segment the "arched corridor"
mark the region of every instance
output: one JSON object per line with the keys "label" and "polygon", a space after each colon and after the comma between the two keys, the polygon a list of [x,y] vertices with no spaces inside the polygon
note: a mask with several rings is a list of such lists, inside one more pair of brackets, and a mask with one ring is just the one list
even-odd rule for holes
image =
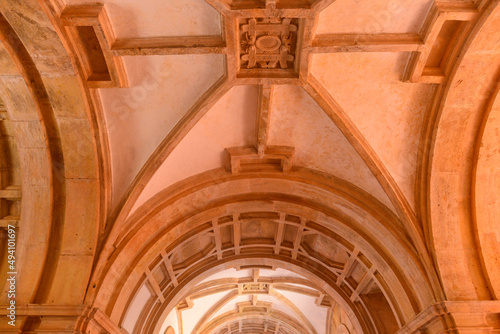
{"label": "arched corridor", "polygon": [[496,0],[145,0],[0,0],[0,283],[0,333],[171,334],[333,334],[500,333],[500,100],[500,1]]}

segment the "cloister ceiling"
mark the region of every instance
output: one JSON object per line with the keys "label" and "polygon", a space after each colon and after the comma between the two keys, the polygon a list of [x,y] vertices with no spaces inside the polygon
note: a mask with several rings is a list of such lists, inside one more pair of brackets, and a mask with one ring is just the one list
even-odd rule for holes
{"label": "cloister ceiling", "polygon": [[[494,330],[500,327],[499,235],[496,222],[499,211],[499,130],[500,8],[495,0],[101,0],[0,0],[0,105],[2,149],[0,183],[2,226],[19,226],[21,256],[33,251],[33,257],[19,262],[20,281],[21,331],[55,331],[57,321],[76,319],[69,328],[86,333],[265,334],[431,333],[469,326]],[[466,310],[478,316],[448,319],[449,314]],[[0,296],[0,304],[7,304],[6,289]],[[44,324],[44,315],[60,317]],[[473,301],[479,304],[445,304]]]}
{"label": "cloister ceiling", "polygon": [[[399,196],[414,208],[414,191],[416,158],[423,113],[432,96],[432,85],[401,82],[408,58],[408,52],[402,53],[399,45],[384,48],[379,46],[369,52],[344,53],[349,48],[330,51],[324,48],[308,46],[307,36],[297,36],[297,43],[303,43],[304,56],[301,60],[297,51],[295,63],[297,79],[284,77],[275,69],[272,81],[260,80],[254,76],[269,76],[265,70],[252,69],[263,74],[240,74],[239,45],[246,35],[237,36],[243,24],[227,16],[222,24],[220,13],[204,2],[198,1],[176,6],[172,2],[144,4],[135,2],[105,2],[110,21],[117,39],[115,54],[145,54],[143,57],[123,57],[131,88],[100,89],[100,95],[108,126],[115,184],[112,202],[116,205],[141,168],[165,136],[188,111],[203,107],[204,102],[215,104],[173,151],[154,175],[149,177],[152,181],[141,194],[137,206],[172,183],[206,170],[222,166],[222,154],[225,147],[256,145],[254,117],[259,103],[258,86],[248,84],[275,82],[280,84],[272,88],[269,110],[269,133],[264,139],[266,145],[284,145],[295,147],[294,159],[297,164],[337,175],[374,195],[388,206],[393,206],[363,158],[346,138],[346,129],[339,130],[299,83],[307,81],[309,74],[317,85],[310,90],[324,90],[335,99],[362,135],[371,145],[376,155],[402,192]],[[356,16],[356,25],[351,27],[340,19],[345,8],[354,5],[346,1],[338,1],[323,11],[302,9],[302,30],[309,24],[317,30],[316,44],[321,45],[322,39],[337,38],[330,45],[346,43],[359,44],[354,33],[401,33],[382,43],[408,43],[397,39],[413,37],[415,41],[405,51],[418,48],[418,35],[433,1],[411,1],[411,11],[403,4],[395,4],[385,1],[373,2]],[[222,30],[226,35],[225,47],[203,48],[203,39],[192,50],[174,51],[141,44],[140,40],[130,40],[126,43],[119,40],[165,36],[188,36],[195,40],[200,36],[217,36]],[[167,11],[177,18],[172,22],[157,14]],[[170,53],[198,53],[194,55],[157,56]],[[86,2],[70,0],[69,5],[78,5]],[[414,22],[407,27],[401,27],[399,22]],[[266,9],[257,9],[261,16],[266,16]],[[234,101],[241,101],[241,108],[235,108]],[[266,8],[257,1],[255,7]],[[171,43],[184,43],[171,38]],[[226,61],[221,53],[230,55]],[[242,7],[252,7],[242,2]]]}

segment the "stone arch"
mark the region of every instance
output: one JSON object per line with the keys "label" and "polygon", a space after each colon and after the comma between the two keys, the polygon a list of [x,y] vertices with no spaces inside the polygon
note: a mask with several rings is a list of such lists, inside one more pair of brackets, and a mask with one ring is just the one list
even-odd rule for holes
{"label": "stone arch", "polygon": [[[495,299],[495,292],[490,281],[492,269],[487,267],[484,252],[481,248],[480,232],[474,214],[477,205],[474,201],[475,184],[474,177],[478,146],[482,146],[481,130],[488,118],[489,111],[497,93],[500,65],[498,52],[485,46],[491,38],[498,36],[496,28],[500,11],[495,3],[491,3],[470,35],[447,85],[437,94],[436,99],[442,99],[442,103],[437,105],[434,111],[438,117],[433,125],[435,131],[433,139],[427,142],[430,148],[431,168],[429,179],[429,208],[431,215],[429,233],[447,300],[486,300]],[[479,58],[483,59],[474,66],[468,66]],[[494,222],[482,222],[488,225]]]}
{"label": "stone arch", "polygon": [[[114,321],[121,322],[125,311],[139,287],[143,284],[146,272],[154,271],[161,258],[169,258],[180,244],[202,236],[206,232],[214,229],[213,222],[226,219],[222,216],[238,215],[237,222],[226,222],[227,226],[242,223],[245,209],[258,207],[260,211],[272,211],[275,216],[260,219],[286,222],[287,214],[292,223],[299,227],[298,219],[316,234],[325,236],[341,244],[359,261],[367,261],[369,267],[377,261],[378,267],[371,268],[386,304],[378,305],[388,310],[387,316],[394,316],[396,327],[400,327],[421,311],[421,306],[433,297],[421,265],[404,235],[399,233],[399,221],[381,205],[360,190],[346,185],[336,184],[318,173],[316,181],[301,177],[301,173],[311,173],[305,169],[292,175],[271,172],[267,175],[249,173],[245,175],[229,176],[223,171],[217,170],[197,176],[168,189],[144,205],[124,226],[125,233],[117,233],[113,235],[116,249],[103,273],[102,279],[96,282],[98,291],[95,306],[107,310]],[[209,261],[200,266],[200,259],[214,255],[208,253],[193,261],[175,280],[193,284],[194,272],[201,273],[215,265],[220,265],[226,261],[257,257],[277,258],[314,273],[323,282],[330,281],[330,291],[336,291],[351,310],[357,309],[357,319],[371,319],[372,324],[358,325],[358,331],[377,332],[381,330],[382,323],[370,316],[370,301],[363,307],[353,307],[349,297],[336,284],[333,272],[322,272],[322,261],[301,255],[293,259],[294,250],[288,250],[286,256],[280,253],[271,256],[272,250],[282,246],[253,245],[259,249],[243,255],[245,245],[240,245],[241,253]],[[150,311],[145,311],[144,323],[148,326],[153,326],[159,322],[159,314],[164,312],[167,305],[177,293],[167,287],[161,287],[165,293],[160,312],[157,305],[153,311],[156,315],[149,317]],[[361,202],[366,211],[361,210],[354,203]],[[250,188],[248,181],[250,177],[256,182]],[[116,266],[120,267],[121,276],[117,275]],[[397,260],[390,253],[399,255]],[[354,311],[349,311],[352,319]],[[349,284],[343,283],[345,289]],[[312,249],[311,254],[317,251]]]}
{"label": "stone arch", "polygon": [[243,314],[239,314],[235,312],[228,312],[228,314],[225,314],[218,317],[209,322],[200,332],[200,334],[206,334],[215,332],[220,326],[226,324],[223,322],[239,320],[237,319],[243,317],[247,320],[256,319],[270,320],[280,324],[281,326],[285,327],[288,333],[300,334],[304,334],[308,333],[307,329],[302,326],[299,322],[292,318],[280,313],[270,315],[263,312],[243,312]]}
{"label": "stone arch", "polygon": [[[300,16],[301,41],[297,50],[297,77],[274,76],[239,77],[238,19],[233,11],[267,16],[263,8],[244,8],[250,4],[275,10],[276,1],[204,0],[225,17],[220,36],[143,36],[113,34],[117,21],[107,19],[108,4],[83,5],[84,0],[1,0],[0,40],[0,112],[12,126],[12,137],[19,154],[19,176],[13,184],[3,182],[6,175],[0,171],[1,227],[18,221],[18,328],[11,328],[0,321],[1,332],[49,332],[122,333],[121,323],[139,288],[144,287],[150,294],[135,332],[159,333],[156,325],[186,287],[202,278],[204,273],[244,263],[257,267],[263,263],[292,269],[314,280],[339,301],[358,331],[370,333],[394,332],[493,331],[500,327],[498,297],[500,292],[498,215],[498,132],[500,60],[497,37],[500,18],[499,0],[436,1],[424,21],[425,8],[416,11],[413,4],[405,8],[425,29],[402,34],[387,30],[380,34],[315,34],[315,16],[335,0],[278,0],[281,15]],[[378,196],[389,208],[365,192],[340,179],[301,167],[320,168],[291,158],[294,142],[280,158],[267,164],[206,171],[220,164],[196,170],[205,172],[169,187],[134,212],[134,204],[157,168],[217,101],[234,85],[259,85],[256,141],[236,145],[255,145],[253,162],[268,161],[266,146],[280,140],[268,141],[273,85],[301,86],[323,110],[374,175],[381,187]],[[111,164],[117,146],[107,147],[107,136],[119,122],[105,124],[107,112],[117,113],[119,108],[106,109],[105,88],[127,86],[123,57],[134,57],[135,69],[148,62],[139,56],[197,54],[225,57],[227,70],[170,131],[162,126],[158,133],[161,144],[141,169],[141,159],[132,161],[140,171],[133,183],[112,181]],[[433,85],[420,94],[389,92],[387,101],[408,97],[429,105],[420,144],[420,202],[413,208],[412,189],[393,167],[405,162],[395,146],[389,159],[382,159],[384,133],[372,137],[372,124],[358,123],[351,107],[341,108],[342,96],[351,97],[322,79],[334,79],[334,72],[356,66],[363,57],[338,57],[339,63],[318,64],[319,54],[347,51],[393,53],[365,64],[387,64],[412,52],[402,79]],[[152,11],[133,10],[143,4],[128,1],[123,7],[135,18],[148,18]],[[401,118],[392,114],[395,130],[405,132],[400,122],[422,107],[410,106]],[[380,79],[381,85],[392,84],[403,62],[399,60],[390,77]],[[391,116],[390,109],[367,107],[365,113]],[[98,51],[96,62],[85,68],[87,51]],[[126,194],[112,202],[112,190],[121,187]],[[292,88],[275,96],[300,98]],[[389,27],[400,29],[402,17],[395,15]],[[0,280],[4,280],[7,257],[2,254]],[[338,321],[325,332],[332,334],[347,322]],[[353,71],[362,79],[379,79],[376,75]],[[339,82],[367,86],[371,81],[343,80]],[[0,157],[0,168],[8,168],[13,159]],[[16,202],[22,197],[20,214],[16,203],[6,209],[5,201]],[[3,288],[0,299],[5,315],[6,292]],[[417,153],[411,145],[402,145],[410,156]],[[322,78],[313,76],[323,69],[332,70]],[[221,229],[233,236],[222,242]],[[149,141],[135,141],[140,151]],[[414,143],[417,135],[399,137]],[[392,102],[396,113],[406,107]],[[446,47],[441,59],[431,57]],[[132,80],[132,95],[140,91]],[[152,112],[150,121],[162,124]],[[185,19],[197,23],[196,18],[186,14]],[[221,146],[211,152],[218,154],[227,146]],[[405,172],[415,169],[412,159]],[[321,169],[340,176],[339,170]],[[424,97],[435,93],[434,102]],[[93,77],[94,64],[100,73]],[[307,8],[294,8],[303,3]]]}
{"label": "stone arch", "polygon": [[475,148],[472,185],[472,198],[473,220],[477,230],[477,242],[480,246],[483,260],[483,265],[488,277],[488,283],[491,288],[492,297],[497,299],[500,294],[500,274],[496,268],[500,267],[500,260],[497,255],[500,253],[500,236],[498,233],[498,224],[495,224],[496,219],[500,215],[499,211],[500,176],[499,172],[500,160],[500,155],[498,150],[498,146],[500,130],[500,106],[499,79],[497,79],[496,89],[489,102],[487,113],[484,118]]}
{"label": "stone arch", "polygon": [[[54,28],[38,2],[29,0],[6,4],[2,7],[0,37],[3,66],[0,72],[0,93],[13,127],[13,134],[19,153],[23,198],[21,212],[21,221],[17,235],[17,258],[18,286],[16,300],[20,305],[39,304],[77,305],[83,301],[96,249],[101,210],[100,185],[101,175],[97,161],[100,150],[99,141],[95,133],[93,119],[86,107],[87,103],[80,79],[72,67],[72,61]],[[19,323],[26,323],[21,330],[30,330],[30,321],[22,321],[22,315]],[[6,294],[2,291],[1,299],[5,304]],[[51,307],[40,307],[41,314]]]}

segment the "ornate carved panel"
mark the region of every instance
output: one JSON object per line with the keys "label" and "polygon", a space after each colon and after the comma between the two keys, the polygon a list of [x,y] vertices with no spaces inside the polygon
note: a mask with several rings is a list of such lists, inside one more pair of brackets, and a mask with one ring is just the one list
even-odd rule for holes
{"label": "ornate carved panel", "polygon": [[263,283],[245,283],[247,284],[243,284],[242,287],[243,292],[248,293],[268,293],[269,291],[269,284]]}
{"label": "ornate carved panel", "polygon": [[241,69],[271,69],[280,68],[282,69],[293,68],[295,57],[295,52],[297,41],[297,36],[298,24],[297,19],[274,17],[260,18],[241,19],[239,27],[240,45],[240,63]]}

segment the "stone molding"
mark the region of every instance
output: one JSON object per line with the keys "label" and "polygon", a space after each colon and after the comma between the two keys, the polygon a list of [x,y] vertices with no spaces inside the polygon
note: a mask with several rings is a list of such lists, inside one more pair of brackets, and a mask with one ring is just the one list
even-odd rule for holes
{"label": "stone molding", "polygon": [[416,316],[414,320],[399,330],[396,334],[440,333],[498,333],[498,324],[500,321],[500,301],[447,301],[433,304]]}
{"label": "stone molding", "polygon": [[[41,332],[52,333],[95,334],[109,333],[114,334],[121,334],[126,333],[108,318],[101,310],[96,308],[92,309],[85,305],[58,305],[36,304],[28,304],[26,305],[20,305],[16,307],[16,323],[33,323],[32,329],[37,333]],[[19,333],[19,328],[0,325],[0,331],[3,333]],[[3,317],[8,314],[7,305],[0,305],[0,316]]]}

